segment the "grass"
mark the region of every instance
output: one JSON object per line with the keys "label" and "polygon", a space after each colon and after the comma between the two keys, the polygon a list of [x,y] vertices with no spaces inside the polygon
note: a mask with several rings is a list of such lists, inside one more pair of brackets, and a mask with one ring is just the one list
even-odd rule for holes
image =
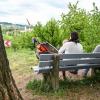
{"label": "grass", "polygon": [[33,74],[33,72],[31,68],[38,63],[37,59],[35,55],[35,52],[29,49],[23,49],[17,50],[15,53],[13,49],[10,48],[6,49],[8,58],[9,60],[10,67],[14,78],[16,82],[16,84],[20,85],[18,84],[24,84],[24,85],[20,87],[24,87],[26,83],[34,77]]}
{"label": "grass", "polygon": [[98,90],[100,93],[100,73],[97,73],[96,76],[90,78],[86,78],[82,80],[75,80],[77,81],[69,80],[60,80],[60,87],[57,91],[53,91],[53,89],[47,84],[42,80],[34,80],[29,82],[27,86],[27,88],[33,90],[34,95],[35,94],[42,95],[57,96],[65,96],[67,93],[67,95],[71,93],[71,94],[74,93],[79,93],[83,90],[88,88],[90,90],[92,87],[92,90]]}
{"label": "grass", "polygon": [[34,51],[33,51],[29,49],[24,49],[18,50],[15,52],[14,53],[13,49],[10,49],[10,48],[6,50],[7,52],[7,54],[9,61],[12,72],[15,72],[16,71],[20,74],[24,73],[25,75],[26,73],[29,74],[30,72],[30,70],[32,66],[36,65],[38,61],[37,61]]}

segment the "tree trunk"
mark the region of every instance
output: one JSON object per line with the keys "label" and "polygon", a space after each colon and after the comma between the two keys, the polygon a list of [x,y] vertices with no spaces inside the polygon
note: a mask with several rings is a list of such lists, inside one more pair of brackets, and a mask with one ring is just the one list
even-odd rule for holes
{"label": "tree trunk", "polygon": [[7,58],[7,55],[5,50],[4,43],[2,35],[1,26],[0,27],[0,100],[23,100],[23,99],[16,85],[14,80],[9,66],[9,62]]}

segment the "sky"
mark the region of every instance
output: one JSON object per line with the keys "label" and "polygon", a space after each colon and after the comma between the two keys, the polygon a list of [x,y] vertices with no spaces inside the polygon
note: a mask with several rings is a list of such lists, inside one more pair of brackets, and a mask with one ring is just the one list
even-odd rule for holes
{"label": "sky", "polygon": [[[16,24],[23,24],[27,25],[28,24],[26,20],[26,18],[29,20],[30,24],[34,25],[39,21],[43,24],[44,24],[52,18],[55,18],[56,20],[60,19],[62,13],[67,13],[68,11],[68,5],[70,1],[73,5],[74,4],[78,1],[76,0],[0,0],[0,22],[8,22]],[[100,10],[100,0],[78,0],[79,2],[78,6],[79,8],[83,8],[87,10],[88,11],[92,10],[93,7],[92,4],[94,1],[96,5]]]}

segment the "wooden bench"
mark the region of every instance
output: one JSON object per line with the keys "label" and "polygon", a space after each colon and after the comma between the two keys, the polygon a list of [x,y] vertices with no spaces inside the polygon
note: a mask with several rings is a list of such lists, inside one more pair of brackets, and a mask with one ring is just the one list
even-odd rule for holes
{"label": "wooden bench", "polygon": [[51,82],[53,88],[55,89],[59,88],[59,71],[65,71],[69,70],[82,69],[91,68],[100,67],[100,53],[86,53],[84,54],[42,54],[40,55],[39,64],[38,66],[33,68],[35,72],[42,73],[43,73],[44,77],[44,79],[47,79],[45,80]]}

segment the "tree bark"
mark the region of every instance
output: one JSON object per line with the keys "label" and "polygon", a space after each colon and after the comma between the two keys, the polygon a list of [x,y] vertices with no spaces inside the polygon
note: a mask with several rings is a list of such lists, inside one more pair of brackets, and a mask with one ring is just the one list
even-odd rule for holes
{"label": "tree bark", "polygon": [[9,60],[8,62],[6,51],[4,46],[4,42],[1,29],[1,25],[0,27],[0,100],[23,100],[23,99],[16,85],[11,72],[9,65]]}

